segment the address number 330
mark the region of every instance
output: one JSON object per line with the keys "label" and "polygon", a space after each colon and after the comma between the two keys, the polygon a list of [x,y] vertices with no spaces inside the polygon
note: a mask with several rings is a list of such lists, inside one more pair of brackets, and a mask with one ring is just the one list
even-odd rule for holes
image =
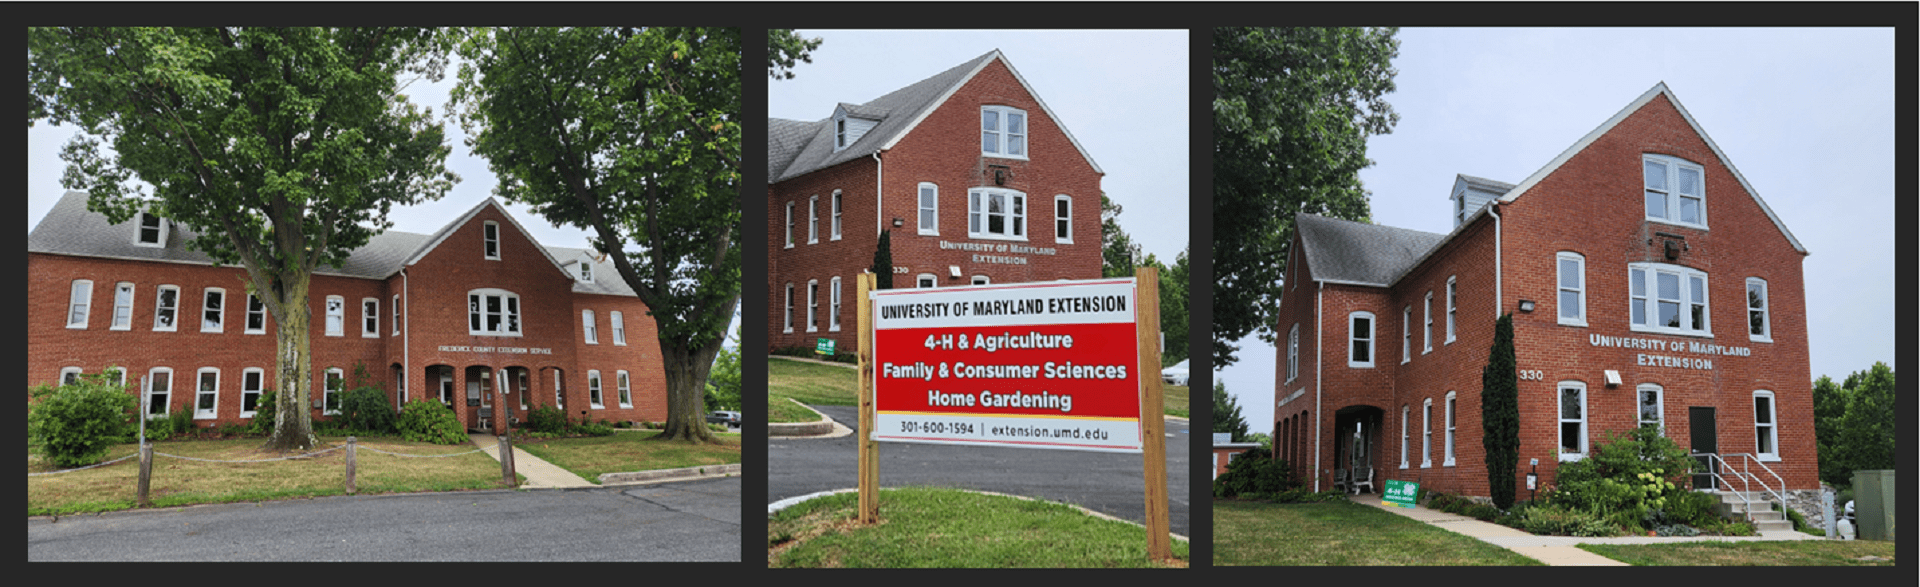
{"label": "address number 330", "polygon": [[1522,369],[1518,371],[1518,380],[1534,380],[1536,381],[1544,379],[1544,372],[1540,370],[1530,370]]}

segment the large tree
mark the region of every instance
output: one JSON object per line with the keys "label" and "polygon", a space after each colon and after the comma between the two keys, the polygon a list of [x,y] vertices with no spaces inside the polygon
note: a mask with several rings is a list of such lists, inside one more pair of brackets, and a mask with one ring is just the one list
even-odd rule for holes
{"label": "large tree", "polygon": [[1860,470],[1892,469],[1896,465],[1898,425],[1894,371],[1884,363],[1877,362],[1869,369],[1851,374],[1837,387],[1824,375],[1814,383],[1814,404],[1817,448],[1821,480],[1837,486],[1851,486],[1853,472]]}
{"label": "large tree", "polygon": [[1190,271],[1188,250],[1183,250],[1178,255],[1174,264],[1161,272],[1160,297],[1160,325],[1166,341],[1162,359],[1163,364],[1171,365],[1189,359],[1188,337],[1189,333]]}
{"label": "large tree", "polygon": [[790,29],[768,29],[768,51],[767,60],[769,77],[775,80],[795,78],[795,74],[790,70],[799,62],[811,63],[811,54],[823,41],[819,38],[807,39]]}
{"label": "large tree", "polygon": [[1212,401],[1212,433],[1231,433],[1231,441],[1238,442],[1248,437],[1249,425],[1244,419],[1240,407],[1235,399],[1227,392],[1224,382],[1216,381],[1213,388]]}
{"label": "large tree", "polygon": [[1132,277],[1134,266],[1140,262],[1141,247],[1133,241],[1118,224],[1117,217],[1123,210],[1122,206],[1111,201],[1103,192],[1101,196],[1102,270],[1102,277]]}
{"label": "large tree", "polygon": [[338,267],[352,251],[392,224],[386,216],[390,208],[442,197],[458,179],[443,167],[449,150],[430,111],[417,110],[401,92],[404,77],[440,78],[446,47],[436,30],[407,28],[228,28],[35,28],[29,30],[29,119],[76,125],[80,131],[60,155],[69,164],[61,185],[89,193],[88,207],[118,224],[143,211],[194,228],[199,235],[186,245],[220,263],[244,266],[244,289],[259,300],[276,323],[275,388],[287,401],[277,402],[270,448],[290,451],[314,446],[309,410],[312,380],[309,288],[312,272],[322,265]]}
{"label": "large tree", "polygon": [[716,442],[702,415],[704,387],[740,297],[741,38],[738,28],[505,28],[474,31],[459,44],[463,60],[453,98],[470,145],[500,178],[498,194],[528,205],[551,222],[588,229],[594,248],[609,254],[623,280],[647,306],[657,326],[667,387],[668,421],[659,439]]}
{"label": "large tree", "polygon": [[1390,132],[1398,117],[1382,96],[1394,90],[1392,60],[1397,54],[1396,28],[1216,28],[1213,41],[1214,129],[1213,197],[1214,249],[1213,354],[1216,368],[1235,362],[1236,341],[1257,331],[1263,341],[1272,342],[1294,213],[1306,212],[1362,221],[1369,216],[1368,193],[1362,186],[1357,173],[1372,163],[1366,156],[1366,137]]}

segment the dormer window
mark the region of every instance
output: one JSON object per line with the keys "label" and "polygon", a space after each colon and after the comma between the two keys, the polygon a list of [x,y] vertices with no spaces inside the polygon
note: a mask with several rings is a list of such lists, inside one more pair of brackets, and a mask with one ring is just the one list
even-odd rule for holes
{"label": "dormer window", "polygon": [[843,114],[835,119],[835,147],[836,151],[843,149],[848,145],[847,126],[847,120]]}
{"label": "dormer window", "polygon": [[592,266],[592,260],[583,258],[577,264],[577,270],[579,281],[589,283],[593,283]]}
{"label": "dormer window", "polygon": [[981,110],[982,154],[986,156],[1023,159],[1027,158],[1026,140],[1027,136],[1026,121],[1026,113],[1020,109],[1004,106],[983,106]]}
{"label": "dormer window", "polygon": [[138,212],[137,217],[137,223],[135,244],[140,246],[165,247],[166,227],[166,219],[146,212]]}

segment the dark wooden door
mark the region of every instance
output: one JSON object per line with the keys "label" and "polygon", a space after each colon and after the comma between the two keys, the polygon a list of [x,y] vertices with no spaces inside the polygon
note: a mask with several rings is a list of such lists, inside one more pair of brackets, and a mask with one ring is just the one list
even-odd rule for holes
{"label": "dark wooden door", "polygon": [[[1715,418],[1715,407],[1689,407],[1688,411],[1692,453],[1717,453],[1717,442]],[[1694,475],[1693,484],[1695,488],[1717,488],[1712,477],[1704,473],[1711,464],[1706,457],[1697,457],[1699,462],[1696,466],[1698,472]]]}

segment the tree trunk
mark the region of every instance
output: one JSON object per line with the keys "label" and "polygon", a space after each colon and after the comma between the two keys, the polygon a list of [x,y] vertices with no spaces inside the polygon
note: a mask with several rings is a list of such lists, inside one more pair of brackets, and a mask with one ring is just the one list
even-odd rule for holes
{"label": "tree trunk", "polygon": [[308,450],[317,445],[317,438],[312,434],[310,403],[311,393],[311,308],[309,300],[310,275],[279,275],[283,290],[275,293],[283,309],[277,317],[275,383],[276,387],[275,424],[273,435],[262,448],[281,451]]}
{"label": "tree trunk", "polygon": [[662,360],[667,389],[668,418],[663,432],[653,440],[681,440],[690,442],[713,443],[719,442],[707,425],[704,412],[704,386],[725,337],[717,337],[710,343],[697,348],[688,349],[662,342]]}

